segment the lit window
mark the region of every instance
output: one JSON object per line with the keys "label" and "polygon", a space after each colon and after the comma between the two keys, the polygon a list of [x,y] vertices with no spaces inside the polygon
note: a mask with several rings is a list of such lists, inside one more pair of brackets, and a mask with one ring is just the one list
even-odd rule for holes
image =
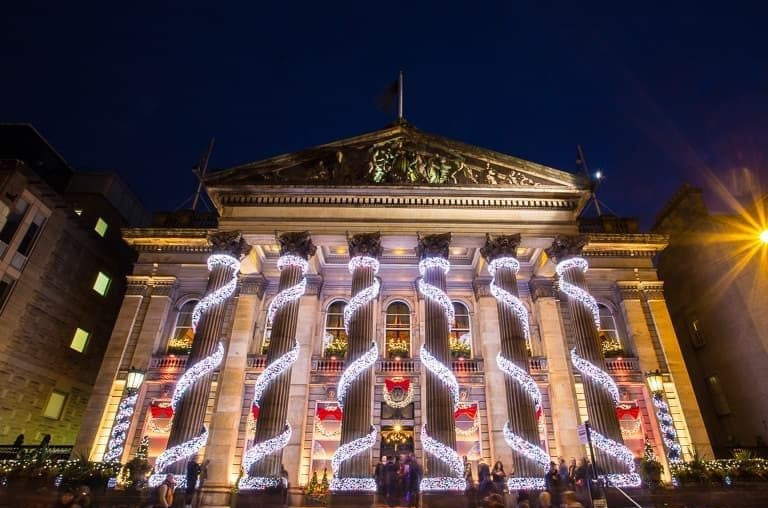
{"label": "lit window", "polygon": [[387,356],[391,358],[396,357],[410,357],[410,343],[411,339],[410,320],[410,309],[404,302],[394,302],[388,306],[386,313],[386,327],[385,331]]}
{"label": "lit window", "polygon": [[455,317],[451,330],[450,339],[450,350],[452,356],[458,358],[463,357],[468,359],[471,355],[470,322],[469,311],[463,303],[457,302],[453,302],[454,313]]}
{"label": "lit window", "polygon": [[106,295],[109,289],[111,282],[111,278],[102,272],[99,272],[96,278],[95,282],[92,289],[102,296]]}
{"label": "lit window", "polygon": [[192,313],[197,302],[193,300],[187,302],[179,309],[173,333],[168,343],[167,350],[167,354],[188,354],[191,352],[194,336],[194,332],[192,328]]}
{"label": "lit window", "polygon": [[614,356],[624,356],[624,351],[619,336],[617,326],[613,315],[610,309],[606,305],[599,304],[600,328],[598,332],[601,342],[604,355],[609,357]]}
{"label": "lit window", "polygon": [[325,356],[331,356],[344,357],[347,350],[348,337],[343,322],[343,313],[346,303],[342,301],[336,301],[329,306],[327,311],[325,331],[323,340],[324,345],[323,352]]}
{"label": "lit window", "polygon": [[90,333],[80,328],[77,328],[71,342],[70,347],[75,350],[82,353],[86,348],[90,334]]}
{"label": "lit window", "polygon": [[99,217],[94,228],[95,231],[102,237],[104,237],[107,231],[108,227],[108,225],[106,221],[105,221],[100,217]]}
{"label": "lit window", "polygon": [[43,417],[56,420],[60,419],[68,394],[54,390],[52,391],[47,403],[42,414]]}

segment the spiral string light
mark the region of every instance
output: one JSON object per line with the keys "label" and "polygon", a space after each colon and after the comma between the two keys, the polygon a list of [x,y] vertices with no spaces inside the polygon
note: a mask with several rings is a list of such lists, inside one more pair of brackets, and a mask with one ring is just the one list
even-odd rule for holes
{"label": "spiral string light", "polygon": [[617,442],[608,438],[591,428],[590,433],[592,442],[596,447],[622,464],[627,468],[628,473],[612,473],[604,475],[610,484],[619,487],[638,487],[641,483],[641,477],[636,473],[635,464],[635,457],[631,451],[622,443]]}
{"label": "spiral string light", "polygon": [[138,398],[138,394],[132,394],[122,399],[118,407],[117,414],[115,418],[115,424],[111,432],[106,452],[103,457],[103,462],[119,462],[123,452],[126,439],[127,432],[130,426],[131,418],[134,413],[134,408]]}
{"label": "spiral string light", "polygon": [[204,313],[208,311],[210,308],[223,302],[234,294],[237,284],[237,277],[240,267],[240,263],[235,257],[224,254],[212,254],[207,261],[208,270],[211,271],[215,268],[220,266],[229,267],[232,271],[232,275],[229,281],[214,291],[204,296],[195,306],[192,313],[192,325],[193,331],[196,330],[198,324]]}
{"label": "spiral string light", "polygon": [[[439,477],[423,478],[420,484],[421,491],[446,491],[453,490],[463,491],[466,487],[466,482],[463,477],[463,463],[456,451],[428,435],[426,424],[422,426],[421,440],[425,451],[447,465],[452,473],[450,477]],[[431,300],[439,305],[443,311],[447,321],[449,334],[455,317],[453,306],[451,301],[447,294],[441,289],[425,282],[423,278],[427,270],[431,268],[438,268],[447,274],[450,268],[450,261],[440,257],[428,257],[419,262],[419,270],[422,277],[418,281],[418,288],[424,297]],[[451,369],[437,359],[422,345],[420,351],[421,363],[450,390],[452,398],[454,412],[459,406],[459,385]]]}
{"label": "spiral string light", "polygon": [[[281,485],[283,481],[281,477],[264,477],[250,476],[249,472],[252,466],[269,455],[283,449],[287,445],[292,433],[291,425],[286,421],[283,431],[279,434],[259,443],[255,443],[244,455],[242,467],[244,474],[239,483],[239,489],[244,490],[256,489],[261,490],[277,487]],[[308,261],[299,256],[288,254],[280,257],[277,262],[278,269],[282,270],[289,267],[300,267],[302,279],[296,284],[279,292],[273,299],[269,306],[267,314],[267,327],[271,326],[277,313],[287,305],[303,296],[306,291],[306,273],[309,267]],[[298,341],[294,340],[293,348],[270,363],[258,377],[254,385],[254,396],[253,405],[260,409],[260,401],[268,386],[289,369],[298,358],[300,347]]]}
{"label": "spiral string light", "polygon": [[[189,389],[199,380],[216,369],[222,361],[224,354],[224,348],[223,343],[219,342],[214,353],[204,358],[185,371],[176,384],[171,400],[171,406],[175,414],[178,404]],[[208,431],[204,426],[201,434],[192,439],[174,446],[165,450],[156,460],[154,469],[156,473],[150,476],[150,486],[158,486],[165,478],[164,471],[168,466],[198,453],[207,442]],[[182,485],[185,481],[185,475],[175,475],[177,485]]]}
{"label": "spiral string light", "polygon": [[657,409],[657,417],[660,423],[662,438],[668,450],[667,455],[670,462],[680,462],[682,459],[682,450],[680,445],[677,440],[677,435],[667,402],[665,401],[662,393],[654,393],[653,398],[654,405]]}
{"label": "spiral string light", "polygon": [[571,351],[571,359],[574,366],[583,376],[587,377],[609,392],[614,405],[618,405],[620,400],[619,390],[617,385],[611,376],[606,372],[582,357],[577,352],[575,347]]}
{"label": "spiral string light", "polygon": [[560,290],[566,294],[587,306],[592,313],[595,324],[598,329],[600,328],[600,320],[598,304],[594,298],[585,290],[571,283],[564,279],[564,273],[575,267],[585,273],[588,269],[588,263],[586,259],[579,257],[573,257],[557,263],[556,272],[559,278],[558,282]]}
{"label": "spiral string light", "polygon": [[371,449],[374,445],[378,436],[378,430],[372,425],[370,431],[367,435],[340,446],[332,456],[331,462],[333,477],[328,488],[332,491],[367,491],[374,492],[377,488],[376,481],[372,478],[351,477],[343,478],[339,478],[339,471],[341,463],[357,455],[365,452]]}
{"label": "spiral string light", "polygon": [[[332,456],[332,466],[333,478],[330,484],[331,491],[376,491],[376,483],[374,479],[353,477],[345,478],[339,478],[338,473],[341,463],[373,447],[378,433],[375,427],[371,426],[370,434],[341,445]],[[378,358],[378,347],[374,340],[367,352],[349,364],[342,374],[337,387],[337,400],[343,410],[347,393],[352,385],[362,373],[373,366]],[[374,278],[373,284],[363,289],[353,296],[343,312],[344,326],[348,336],[350,332],[350,325],[356,313],[376,298],[379,294],[380,286],[378,279]],[[351,274],[358,268],[370,268],[376,275],[380,266],[378,261],[374,258],[366,256],[355,256],[349,261],[348,268]]]}
{"label": "spiral string light", "polygon": [[[491,294],[502,304],[510,309],[518,317],[526,342],[530,337],[528,314],[527,310],[519,298],[496,284],[496,274],[498,270],[504,268],[509,269],[516,274],[519,270],[519,261],[512,257],[500,257],[491,261],[488,266],[488,270],[492,277],[490,288]],[[534,404],[537,412],[542,409],[542,396],[538,386],[530,374],[510,360],[505,358],[500,351],[496,357],[497,364],[501,370],[518,384],[529,397]],[[540,466],[545,472],[550,459],[546,452],[537,445],[512,432],[507,421],[504,426],[503,433],[506,443],[516,452]],[[528,489],[538,489],[544,487],[543,477],[510,477],[506,480],[510,491],[523,488]]]}

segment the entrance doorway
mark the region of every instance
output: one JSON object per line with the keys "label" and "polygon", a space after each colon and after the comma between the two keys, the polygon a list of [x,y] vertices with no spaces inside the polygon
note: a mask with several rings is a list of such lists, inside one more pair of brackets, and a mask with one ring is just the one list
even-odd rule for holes
{"label": "entrance doorway", "polygon": [[392,425],[383,425],[381,432],[380,455],[389,457],[404,454],[408,454],[414,452],[414,433],[412,425],[407,426],[405,425],[396,424]]}

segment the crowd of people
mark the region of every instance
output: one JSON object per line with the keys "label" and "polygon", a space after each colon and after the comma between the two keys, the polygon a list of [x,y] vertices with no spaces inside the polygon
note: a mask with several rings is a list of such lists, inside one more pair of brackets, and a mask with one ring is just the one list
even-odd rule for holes
{"label": "crowd of people", "polygon": [[416,506],[418,502],[419,485],[423,475],[423,469],[416,459],[413,453],[390,456],[382,456],[380,462],[375,466],[374,476],[377,485],[378,495],[385,499],[388,506]]}

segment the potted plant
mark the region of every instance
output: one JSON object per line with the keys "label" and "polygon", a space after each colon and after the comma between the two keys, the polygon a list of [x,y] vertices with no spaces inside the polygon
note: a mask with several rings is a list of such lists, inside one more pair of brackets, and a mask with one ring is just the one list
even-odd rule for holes
{"label": "potted plant", "polygon": [[388,358],[394,358],[398,357],[401,358],[409,356],[409,347],[408,343],[404,340],[399,340],[395,339],[388,342],[387,347]]}
{"label": "potted plant", "polygon": [[453,358],[469,358],[471,355],[471,350],[470,345],[466,343],[461,341],[455,341],[450,344],[450,353]]}

